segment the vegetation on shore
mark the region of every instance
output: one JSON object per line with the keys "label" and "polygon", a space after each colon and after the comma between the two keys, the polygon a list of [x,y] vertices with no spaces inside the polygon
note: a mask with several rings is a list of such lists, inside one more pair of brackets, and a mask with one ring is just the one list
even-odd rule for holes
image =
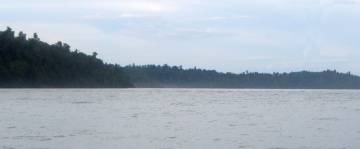
{"label": "vegetation on shore", "polygon": [[251,88],[274,89],[360,89],[360,77],[353,75],[350,73],[340,73],[334,70],[328,70],[321,72],[310,72],[306,71],[286,73],[271,73],[246,72],[239,74],[218,72],[214,70],[207,70],[194,68],[188,69],[184,69],[180,66],[156,65],[129,65],[124,68],[125,72],[130,75],[131,80],[135,85],[137,87],[168,87],[175,88],[179,87],[184,88]]}
{"label": "vegetation on shore", "polygon": [[19,32],[17,37],[10,27],[4,31],[0,31],[0,88],[25,87],[38,88],[43,87],[66,88],[111,88],[140,87],[163,88],[167,87],[176,88],[244,88],[305,89],[360,89],[360,77],[349,73],[340,73],[334,70],[328,70],[321,72],[310,72],[306,71],[286,73],[271,73],[246,72],[239,74],[218,72],[214,70],[207,70],[194,68],[188,69],[184,69],[180,66],[156,65],[130,65],[123,67],[116,64],[108,64],[97,58],[97,53],[95,52],[91,55],[84,54],[78,50],[72,50],[68,44],[60,42],[51,45],[45,42],[41,41],[35,32],[32,38],[27,38],[23,32]]}
{"label": "vegetation on shore", "polygon": [[41,41],[36,33],[34,33],[32,38],[27,39],[25,34],[20,31],[17,37],[10,27],[4,31],[0,31],[0,87],[67,87],[71,88],[84,87],[88,88],[97,87],[132,87],[132,85],[120,66],[119,65],[107,64],[96,57],[98,53],[94,52],[91,56],[75,50],[71,50],[69,45],[65,43],[59,42],[51,45]]}

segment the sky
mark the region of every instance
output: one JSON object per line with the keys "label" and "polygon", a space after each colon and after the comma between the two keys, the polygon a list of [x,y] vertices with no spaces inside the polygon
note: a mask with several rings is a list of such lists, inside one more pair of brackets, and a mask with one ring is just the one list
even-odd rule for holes
{"label": "sky", "polygon": [[109,63],[117,63],[121,65],[134,64],[158,64],[181,65],[186,68],[199,67],[197,68],[213,69],[223,72],[231,72],[238,73],[246,71],[273,72],[287,72],[304,70],[317,71],[329,69],[360,74],[360,0],[219,0],[10,0],[0,0],[0,29],[4,30],[8,25],[16,31],[23,31],[29,35],[37,31],[41,40],[51,43],[62,41],[83,52],[90,54],[95,51],[99,53],[98,57]]}

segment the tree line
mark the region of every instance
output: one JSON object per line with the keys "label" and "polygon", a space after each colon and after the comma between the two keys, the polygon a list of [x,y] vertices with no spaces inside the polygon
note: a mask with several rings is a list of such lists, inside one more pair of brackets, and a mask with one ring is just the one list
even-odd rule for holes
{"label": "tree line", "polygon": [[346,73],[341,73],[334,70],[328,70],[320,72],[312,72],[306,71],[286,73],[269,73],[245,72],[240,74],[230,73],[223,73],[212,70],[199,69],[197,68],[184,69],[180,66],[158,65],[133,65],[135,64],[124,67],[125,73],[130,74],[130,78],[136,87],[171,87],[178,88],[176,87],[195,88],[255,88],[292,89],[360,89],[360,77],[351,74],[350,72]]}
{"label": "tree line", "polygon": [[60,41],[54,44],[49,44],[40,40],[39,36],[35,32],[31,38],[27,39],[26,34],[20,31],[16,37],[15,32],[9,27],[4,31],[0,31],[0,87],[81,87],[133,87],[128,77],[120,66],[115,64],[107,64],[96,57],[97,53],[95,52],[91,55],[84,54],[78,50],[71,50],[69,45]]}
{"label": "tree line", "polygon": [[99,59],[96,52],[90,55],[83,53],[76,49],[73,51],[69,45],[60,41],[54,44],[49,44],[40,40],[39,36],[35,32],[30,39],[22,31],[15,35],[15,33],[10,27],[4,31],[0,31],[0,88],[10,87],[26,87],[87,88],[104,88],[141,87],[157,87],[202,88],[286,88],[295,89],[299,88],[310,89],[360,89],[360,77],[347,73],[341,73],[334,70],[328,70],[320,72],[310,72],[306,71],[286,73],[269,73],[247,72],[238,74],[232,73],[224,73],[213,70],[208,70],[195,68],[185,69],[180,66],[158,65],[128,65],[123,67],[117,64],[108,64]]}

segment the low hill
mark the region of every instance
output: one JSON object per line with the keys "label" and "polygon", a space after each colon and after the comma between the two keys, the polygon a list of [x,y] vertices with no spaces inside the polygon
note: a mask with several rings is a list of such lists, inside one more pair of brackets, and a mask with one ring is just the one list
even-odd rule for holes
{"label": "low hill", "polygon": [[321,72],[310,72],[306,71],[286,73],[262,73],[254,72],[252,73],[246,72],[239,74],[218,72],[214,70],[206,70],[194,68],[192,69],[184,69],[180,66],[156,65],[145,65],[141,66],[135,65],[129,65],[123,68],[126,73],[130,74],[131,81],[135,84],[136,87],[158,87],[162,88],[166,87],[177,88],[247,88],[280,89],[360,89],[360,77],[353,75],[350,73],[340,73],[334,70],[328,70]]}
{"label": "low hill", "polygon": [[99,87],[132,87],[132,85],[120,66],[119,65],[107,64],[96,57],[97,53],[94,52],[93,55],[87,55],[77,50],[71,51],[69,45],[61,42],[52,45],[41,41],[35,32],[32,38],[27,39],[25,34],[21,32],[16,37],[14,32],[9,28],[4,31],[0,31],[0,87],[67,87],[71,88],[84,87],[88,88]]}

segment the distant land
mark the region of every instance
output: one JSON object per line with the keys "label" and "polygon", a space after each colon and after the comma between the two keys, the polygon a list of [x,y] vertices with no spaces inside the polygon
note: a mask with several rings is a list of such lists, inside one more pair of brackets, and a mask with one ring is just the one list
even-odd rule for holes
{"label": "distant land", "polygon": [[360,89],[360,77],[347,73],[340,73],[334,70],[328,70],[321,72],[312,72],[306,71],[286,73],[271,73],[246,72],[239,74],[218,72],[214,70],[207,70],[195,68],[189,69],[184,69],[180,66],[156,65],[145,65],[141,66],[133,65],[124,66],[124,71],[130,76],[131,82],[133,82],[136,87],[159,88],[245,88],[268,89]]}
{"label": "distant land", "polygon": [[218,72],[214,70],[207,70],[195,68],[185,69],[180,66],[158,65],[128,65],[123,67],[117,64],[111,64],[105,63],[97,57],[96,51],[91,55],[85,54],[76,49],[72,50],[69,44],[58,42],[54,44],[49,44],[40,40],[35,32],[31,38],[27,38],[25,33],[21,32],[16,36],[14,31],[9,27],[4,31],[0,31],[0,88],[129,88],[133,87],[144,88],[245,88],[268,89],[360,89],[360,77],[349,73],[341,73],[334,70],[327,70],[320,72],[313,72],[305,71],[286,73],[270,73],[246,72],[239,74]]}

